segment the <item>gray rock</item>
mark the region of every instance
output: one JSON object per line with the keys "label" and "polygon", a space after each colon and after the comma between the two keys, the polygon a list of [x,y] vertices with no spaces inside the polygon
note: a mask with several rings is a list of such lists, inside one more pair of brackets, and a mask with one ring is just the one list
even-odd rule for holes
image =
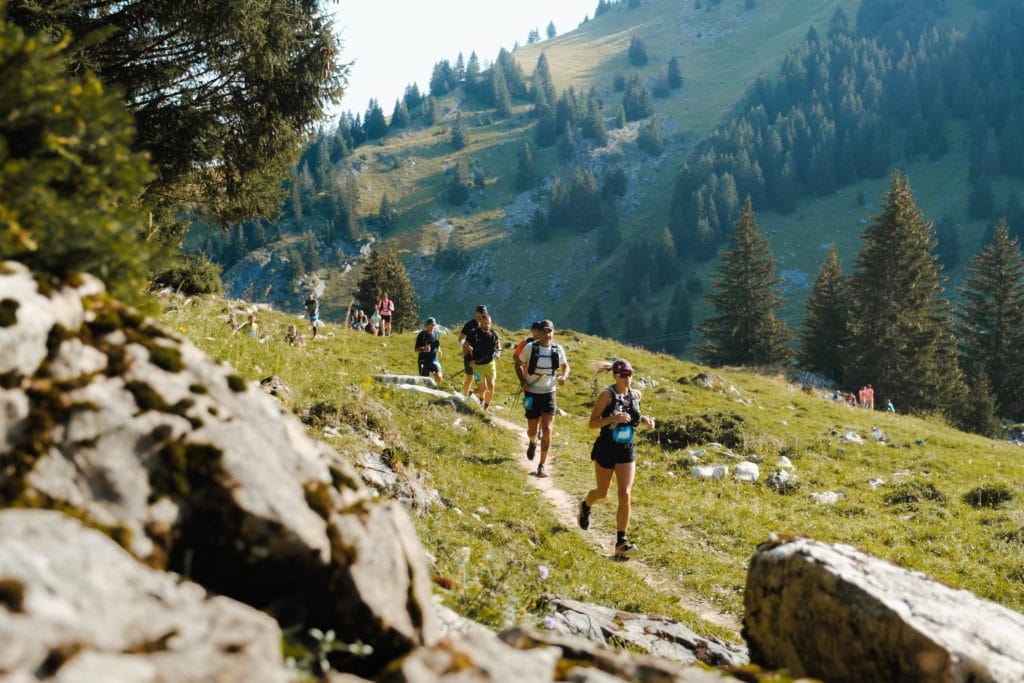
{"label": "gray rock", "polygon": [[201,587],[171,574],[146,568],[109,538],[60,512],[37,510],[0,510],[0,573],[8,587],[19,586],[22,593],[14,605],[9,597],[0,614],[0,668],[5,680],[102,681],[109,683],[223,681],[282,683],[291,679],[281,658],[279,629],[271,617],[229,598],[211,595]]}
{"label": "gray rock", "polygon": [[[347,459],[308,436],[296,417],[283,413],[276,401],[161,325],[99,297],[83,303],[82,294],[102,291],[95,278],[84,277],[81,286],[40,294],[29,271],[14,264],[0,271],[0,297],[13,302],[14,322],[0,329],[0,345],[13,351],[0,356],[0,366],[31,392],[6,388],[0,395],[0,453],[30,453],[33,458],[18,458],[6,473],[6,489],[22,503],[69,507],[89,523],[110,528],[132,554],[154,566],[182,572],[213,590],[263,607],[286,598],[309,606],[309,624],[335,630],[344,642],[361,640],[375,647],[369,667],[440,637],[428,574],[416,536],[405,512],[395,503],[377,503]],[[61,325],[63,342],[57,354],[49,355],[47,344],[54,326]],[[56,362],[61,381],[52,378]],[[28,420],[30,411],[45,419]]]}
{"label": "gray rock", "polygon": [[375,375],[374,379],[379,382],[387,384],[392,384],[415,385],[432,389],[436,389],[436,383],[432,377],[423,377],[416,375],[405,375],[383,374],[381,375]]}
{"label": "gray rock", "polygon": [[757,464],[748,461],[746,462],[740,462],[735,466],[733,475],[735,479],[744,481],[755,482],[757,481],[760,475],[760,470]]}
{"label": "gray rock", "polygon": [[561,651],[552,647],[537,647],[526,649],[511,647],[497,638],[494,634],[471,630],[456,639],[447,639],[431,647],[420,647],[401,660],[400,664],[381,679],[385,683],[429,683],[450,681],[454,683],[517,683],[546,682],[555,680],[555,667]]}
{"label": "gray rock", "polygon": [[819,677],[834,683],[870,681],[977,682],[1018,682],[1024,680],[1024,615],[848,546],[826,544],[808,538],[774,539],[761,545],[751,560],[744,597],[744,632],[753,660],[766,667],[787,667],[793,676]]}
{"label": "gray rock", "polygon": [[[724,674],[695,666],[683,667],[677,662],[646,655],[631,655],[610,650],[600,645],[581,638],[552,631],[540,631],[518,627],[513,627],[499,632],[499,638],[513,647],[522,650],[541,648],[559,648],[560,668],[572,669],[572,680],[600,683],[613,680],[635,683],[722,683]],[[551,679],[531,679],[521,678],[520,683],[547,681]]]}
{"label": "gray rock", "polygon": [[766,478],[766,485],[774,489],[784,493],[791,491],[795,485],[791,480],[791,476],[788,471],[779,469],[775,471]]}
{"label": "gray rock", "polygon": [[742,645],[726,643],[714,637],[703,637],[671,619],[624,612],[599,605],[558,598],[547,598],[547,604],[556,611],[550,623],[555,631],[568,635],[579,636],[602,645],[610,640],[631,645],[657,657],[687,665],[701,662],[710,666],[726,666],[747,664],[748,660],[746,650]]}

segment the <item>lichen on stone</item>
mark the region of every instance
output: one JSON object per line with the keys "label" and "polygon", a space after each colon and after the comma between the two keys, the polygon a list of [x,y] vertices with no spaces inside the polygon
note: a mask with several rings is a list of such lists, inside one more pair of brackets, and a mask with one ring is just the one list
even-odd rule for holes
{"label": "lichen on stone", "polygon": [[227,384],[231,390],[237,393],[241,393],[247,390],[247,384],[244,378],[236,374],[231,374],[226,377]]}
{"label": "lichen on stone", "polygon": [[0,605],[8,611],[12,613],[23,613],[26,588],[25,584],[16,579],[10,578],[0,578]]}
{"label": "lichen on stone", "polygon": [[11,327],[17,323],[17,311],[20,305],[18,301],[11,299],[3,299],[0,303],[0,327]]}

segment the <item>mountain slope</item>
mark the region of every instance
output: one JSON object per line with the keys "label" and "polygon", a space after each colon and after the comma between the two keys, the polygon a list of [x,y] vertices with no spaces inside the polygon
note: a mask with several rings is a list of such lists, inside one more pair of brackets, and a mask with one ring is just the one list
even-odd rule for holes
{"label": "mountain slope", "polygon": [[[811,0],[754,3],[751,9],[727,4],[650,0],[631,10],[624,2],[567,34],[515,50],[513,57],[529,76],[542,53],[547,58],[557,90],[571,87],[580,95],[593,87],[602,101],[605,122],[611,121],[623,95],[614,88],[615,80],[639,72],[651,87],[664,77],[669,58],[678,58],[684,79],[683,88],[653,102],[666,150],[654,158],[639,150],[635,140],[646,121],[610,131],[610,144],[565,162],[554,148],[535,149],[539,190],[517,194],[512,183],[517,155],[525,143],[533,145],[535,119],[530,104],[517,100],[511,117],[503,119],[462,90],[438,99],[436,126],[417,124],[356,148],[338,167],[354,176],[360,217],[374,216],[385,195],[398,210],[397,223],[381,238],[400,249],[420,298],[421,318],[431,314],[453,325],[479,303],[488,303],[499,321],[516,326],[546,316],[563,325],[586,330],[596,309],[612,336],[638,341],[637,317],[665,311],[676,281],[704,282],[717,261],[685,264],[663,284],[642,285],[638,294],[623,293],[620,282],[645,275],[632,261],[631,246],[657,235],[668,222],[669,206],[678,171],[700,142],[733,111],[758,76],[774,77],[787,49],[803,40],[812,24],[822,34],[838,7],[852,20],[860,3]],[[826,197],[803,198],[793,214],[781,216],[755,206],[761,225],[772,241],[788,297],[782,316],[795,328],[802,318],[802,299],[829,244],[836,242],[847,270],[859,246],[860,229],[885,191],[886,178],[861,181]],[[625,170],[629,189],[618,205],[623,243],[611,249],[601,229],[582,232],[562,228],[540,243],[527,226],[554,179],[567,177],[573,168],[586,167],[599,179],[604,170],[618,163]],[[936,220],[946,212],[956,220],[965,255],[976,253],[986,224],[965,215],[968,154],[966,137],[954,128],[950,151],[944,159],[900,163],[927,217]],[[325,257],[323,307],[328,318],[338,319],[348,305],[361,259],[332,253]],[[483,184],[463,206],[453,206],[444,198],[450,170],[460,163],[478,172]],[[946,22],[964,24],[978,13],[967,0],[946,3]],[[651,61],[643,68],[632,67],[625,54],[634,36],[644,41]],[[467,127],[468,145],[457,151],[448,136],[457,118]],[[456,265],[445,269],[434,258],[441,250],[457,251]],[[697,294],[691,302],[695,323],[705,316]],[[299,297],[276,286],[279,306]],[[1017,183],[994,183],[1000,201]],[[242,277],[231,293],[239,295],[251,281]],[[305,218],[305,229],[315,228],[316,218]],[[656,334],[644,342],[658,347]]]}

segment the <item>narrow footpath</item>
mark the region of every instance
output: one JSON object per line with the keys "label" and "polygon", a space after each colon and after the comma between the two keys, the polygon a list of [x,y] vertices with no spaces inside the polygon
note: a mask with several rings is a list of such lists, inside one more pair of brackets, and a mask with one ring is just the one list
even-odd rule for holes
{"label": "narrow footpath", "polygon": [[[557,486],[557,473],[553,472],[546,479],[534,476],[537,461],[528,461],[524,455],[529,442],[525,427],[503,418],[491,415],[491,420],[497,425],[517,433],[521,447],[516,460],[527,474],[527,479],[544,497],[551,505],[558,520],[569,528],[578,530],[577,515],[578,497]],[[712,624],[735,632],[738,640],[741,625],[736,616],[719,611],[705,601],[688,593],[672,579],[659,573],[656,569],[644,562],[642,554],[629,560],[629,566],[646,584],[659,591],[672,593],[678,597],[680,606]],[[613,544],[608,536],[579,531],[590,546],[597,552],[611,559],[614,551]]]}

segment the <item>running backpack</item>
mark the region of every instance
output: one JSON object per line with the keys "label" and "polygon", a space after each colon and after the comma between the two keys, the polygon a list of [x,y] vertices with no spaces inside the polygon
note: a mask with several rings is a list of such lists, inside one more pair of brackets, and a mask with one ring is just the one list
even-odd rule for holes
{"label": "running backpack", "polygon": [[[527,370],[528,375],[535,374],[537,363],[539,356],[539,342],[533,341],[528,344],[530,347],[530,355]],[[557,343],[551,343],[551,357],[552,361],[551,374],[556,375],[562,363],[561,348]]]}

